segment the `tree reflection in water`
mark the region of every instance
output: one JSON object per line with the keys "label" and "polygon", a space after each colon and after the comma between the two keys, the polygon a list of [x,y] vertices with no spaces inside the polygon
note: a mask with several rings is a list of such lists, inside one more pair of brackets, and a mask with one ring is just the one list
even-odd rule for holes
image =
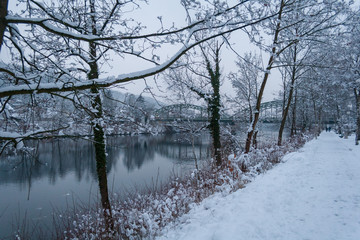
{"label": "tree reflection in water", "polygon": [[[37,154],[23,154],[15,156],[5,156],[0,162],[0,184],[7,184],[11,183],[16,184],[22,189],[27,189],[30,177],[31,181],[45,179],[51,183],[51,185],[55,185],[69,174],[75,174],[77,182],[84,181],[97,180],[98,177],[96,165],[94,148],[92,142],[82,139],[59,139],[55,140],[28,141],[27,145],[33,147],[38,145]],[[113,136],[107,138],[107,151],[106,172],[107,174],[122,160],[124,166],[128,172],[141,168],[144,163],[153,161],[157,154],[163,156],[176,163],[191,162],[193,158],[191,142],[183,141],[178,141],[178,139],[182,139],[182,135],[163,135],[161,136]],[[202,156],[201,159],[206,159],[209,155],[208,136],[198,139],[195,143],[195,148],[197,155]]]}
{"label": "tree reflection in water", "polygon": [[[127,182],[126,176],[133,176],[132,173],[145,169],[144,166],[151,166],[158,163],[156,158],[163,157],[170,164],[183,164],[193,166],[193,157],[191,142],[184,140],[184,135],[174,135],[144,136],[116,136],[106,137],[108,158],[97,167],[93,141],[81,139],[64,139],[33,141],[26,142],[27,146],[37,149],[33,154],[25,154],[14,156],[2,156],[0,163],[0,192],[8,192],[0,197],[0,206],[14,205],[13,210],[8,209],[5,214],[0,220],[0,239],[3,238],[1,234],[7,230],[6,226],[11,220],[19,204],[35,209],[39,207],[39,199],[52,204],[47,209],[42,202],[43,214],[49,215],[53,206],[58,209],[64,209],[66,204],[63,197],[65,193],[73,192],[75,197],[81,201],[86,202],[89,198],[89,190],[93,181],[98,183],[100,199],[102,204],[106,204],[109,194],[107,177],[111,171],[118,178],[115,184],[122,187],[133,186],[134,177]],[[195,140],[195,152],[204,159],[210,156],[210,152],[208,143],[209,139],[207,135]],[[24,209],[31,218],[31,214],[40,214],[34,210]],[[157,175],[157,166],[145,171],[156,171],[147,175]],[[8,193],[13,190],[16,185],[15,193]],[[169,172],[162,180],[166,181]]]}

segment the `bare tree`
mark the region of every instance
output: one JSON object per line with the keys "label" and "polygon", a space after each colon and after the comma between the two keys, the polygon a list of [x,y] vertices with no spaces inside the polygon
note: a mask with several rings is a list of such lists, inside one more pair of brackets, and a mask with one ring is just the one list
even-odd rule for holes
{"label": "bare tree", "polygon": [[[268,63],[266,67],[262,83],[260,87],[253,120],[248,131],[245,148],[245,152],[249,152],[250,150],[252,139],[254,135],[259,117],[262,98],[271,69],[276,66],[277,58],[287,49],[297,43],[312,36],[317,36],[328,29],[339,25],[341,21],[341,14],[348,10],[347,3],[342,1],[329,1],[321,3],[317,3],[309,1],[300,1],[296,0],[286,1],[282,0],[275,4],[266,5],[271,9],[269,10],[277,13],[277,20],[271,20],[263,26],[269,31],[273,37],[272,43],[266,49],[270,54]],[[300,24],[307,27],[305,31],[290,35],[288,33],[288,29],[295,29]],[[249,32],[251,37],[256,36],[253,32]],[[259,42],[254,39],[255,42],[259,43]]]}
{"label": "bare tree", "polygon": [[305,42],[296,43],[285,51],[284,58],[288,58],[287,60],[285,59],[283,67],[288,74],[286,74],[289,78],[286,83],[284,87],[285,92],[284,93],[284,104],[281,121],[279,129],[278,140],[279,147],[282,143],[283,132],[285,127],[285,125],[291,106],[293,106],[293,110],[292,127],[292,134],[293,134],[296,122],[296,96],[294,100],[294,94],[296,95],[296,88],[297,82],[308,69],[304,66],[311,67],[312,65],[311,61],[305,62],[310,55],[311,57],[311,42]]}
{"label": "bare tree", "polygon": [[175,91],[184,90],[184,87],[205,101],[209,114],[209,128],[211,133],[213,145],[214,156],[217,166],[222,166],[220,133],[220,118],[221,104],[220,87],[221,83],[220,60],[220,50],[224,43],[224,42],[219,43],[217,40],[212,40],[207,43],[199,45],[200,57],[195,52],[192,55],[188,54],[186,58],[179,62],[177,67],[169,71],[166,77],[170,87]]}
{"label": "bare tree", "polygon": [[354,14],[355,14],[354,21],[350,26],[350,31],[351,33],[349,37],[349,41],[347,43],[348,48],[349,46],[348,53],[348,60],[347,62],[348,66],[348,70],[347,72],[351,74],[350,77],[350,86],[353,90],[355,99],[355,107],[356,131],[355,144],[358,145],[360,140],[360,69],[360,39],[359,41],[360,35],[359,13],[358,9]]}
{"label": "bare tree", "polygon": [[256,130],[256,126],[259,119],[260,113],[260,109],[262,98],[268,78],[274,62],[274,58],[277,53],[277,49],[276,46],[278,43],[279,34],[281,30],[282,25],[281,24],[283,12],[286,5],[286,2],[283,0],[280,1],[279,7],[277,21],[274,33],[273,46],[271,50],[271,54],[264,75],[260,88],[256,104],[255,109],[253,120],[250,124],[250,127],[248,131],[245,147],[245,151],[246,153],[250,151],[251,143],[253,141],[253,137]]}
{"label": "bare tree", "polygon": [[245,54],[243,58],[239,57],[236,63],[237,68],[238,66],[237,72],[228,74],[228,77],[231,82],[233,87],[236,91],[236,97],[233,101],[239,105],[242,110],[247,109],[249,113],[249,122],[252,122],[253,118],[253,108],[255,104],[258,97],[259,88],[260,82],[260,73],[262,72],[261,63],[261,58],[257,55],[250,52]]}
{"label": "bare tree", "polygon": [[[251,53],[245,53],[244,57],[238,57],[238,61],[236,63],[238,70],[236,73],[231,73],[227,76],[231,82],[233,87],[236,91],[236,98],[230,101],[234,102],[241,107],[240,113],[246,114],[250,123],[254,122],[253,121],[254,111],[254,107],[258,98],[260,82],[260,74],[262,71],[261,64],[261,60],[260,56],[254,55]],[[253,145],[256,146],[257,145],[256,138],[257,131],[255,131],[253,141]]]}
{"label": "bare tree", "polygon": [[[336,116],[341,130],[345,127],[348,128],[347,131],[354,129],[356,133],[355,144],[358,144],[360,133],[360,99],[359,95],[360,91],[360,87],[359,83],[360,75],[359,69],[360,63],[360,57],[359,38],[360,34],[359,21],[359,10],[349,11],[345,27],[335,32],[334,33],[332,39],[327,46],[320,49],[317,51],[323,56],[322,61],[323,64],[328,66],[328,68],[318,68],[318,75],[326,77],[331,83],[332,88],[336,88],[336,93],[332,94],[330,97],[341,99],[338,103]],[[349,96],[353,99],[349,103]],[[352,123],[348,121],[354,121]]]}

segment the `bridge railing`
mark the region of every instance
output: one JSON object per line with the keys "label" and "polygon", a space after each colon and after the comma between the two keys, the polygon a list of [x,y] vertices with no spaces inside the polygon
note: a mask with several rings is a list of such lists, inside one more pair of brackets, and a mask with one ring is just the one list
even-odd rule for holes
{"label": "bridge railing", "polygon": [[[163,107],[154,111],[152,115],[154,116],[153,120],[158,121],[170,122],[173,121],[184,121],[205,122],[209,121],[209,115],[206,107],[196,105],[192,104],[175,104]],[[264,102],[261,106],[260,121],[269,122],[281,121],[282,107],[282,101],[271,101],[269,102]],[[220,122],[227,122],[248,121],[249,117],[249,109],[244,109],[234,115],[230,115],[222,114]]]}

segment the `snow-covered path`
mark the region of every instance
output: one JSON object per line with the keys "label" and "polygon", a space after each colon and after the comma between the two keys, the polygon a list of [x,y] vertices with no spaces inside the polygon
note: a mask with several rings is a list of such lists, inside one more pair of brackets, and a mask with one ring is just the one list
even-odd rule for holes
{"label": "snow-covered path", "polygon": [[355,146],[353,138],[349,139],[340,139],[336,134],[323,132],[320,137],[307,143],[300,151],[286,155],[284,159],[285,163],[280,164],[263,175],[258,176],[253,182],[248,184],[245,188],[227,196],[215,195],[201,203],[180,219],[182,223],[167,229],[159,239],[220,240],[252,240],[256,239],[267,240],[279,239],[290,240],[304,239],[319,240],[360,240],[360,146]]}

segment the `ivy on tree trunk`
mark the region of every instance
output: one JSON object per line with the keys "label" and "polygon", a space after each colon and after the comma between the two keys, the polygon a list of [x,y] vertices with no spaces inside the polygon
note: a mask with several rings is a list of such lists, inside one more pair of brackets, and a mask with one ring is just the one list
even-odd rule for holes
{"label": "ivy on tree trunk", "polygon": [[220,60],[219,57],[220,51],[220,47],[217,47],[215,53],[215,69],[213,70],[210,63],[209,59],[204,55],[206,63],[206,67],[211,79],[211,84],[213,91],[213,93],[211,97],[208,101],[210,108],[211,117],[210,124],[210,131],[212,136],[214,152],[214,155],[216,162],[217,167],[222,165],[221,149],[220,130],[220,109],[221,105],[220,98],[220,68],[219,64]]}
{"label": "ivy on tree trunk", "polygon": [[360,137],[360,89],[354,88],[354,92],[356,103],[356,129],[355,144],[358,145],[359,145]]}
{"label": "ivy on tree trunk", "polygon": [[[98,87],[94,84],[91,88],[91,92],[92,118],[92,123],[91,121],[94,137],[94,142],[96,161],[96,167],[97,171],[99,188],[101,199],[102,206],[104,211],[105,224],[107,229],[113,229],[113,224],[111,206],[108,193],[107,173],[106,168],[106,145],[104,132],[102,124],[103,120],[103,111],[102,102],[100,94]],[[90,69],[88,74],[88,78],[90,81],[99,78],[99,71],[98,66],[96,61],[97,57],[97,45],[94,41],[89,43],[90,57],[90,61],[88,62]],[[92,34],[95,35],[97,34],[96,26],[95,11],[95,1],[90,1],[91,20],[92,26]]]}

